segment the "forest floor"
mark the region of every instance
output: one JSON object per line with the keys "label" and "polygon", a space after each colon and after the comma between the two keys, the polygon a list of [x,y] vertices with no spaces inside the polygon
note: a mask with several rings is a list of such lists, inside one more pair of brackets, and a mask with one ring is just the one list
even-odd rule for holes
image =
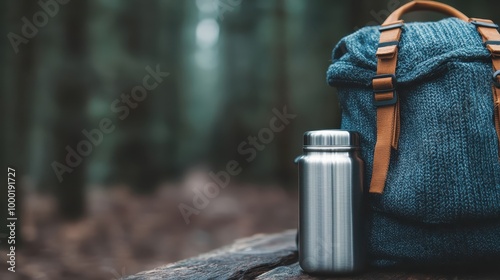
{"label": "forest floor", "polygon": [[193,193],[188,189],[171,185],[161,186],[153,195],[136,195],[124,187],[110,188],[106,190],[95,188],[87,193],[87,216],[78,222],[64,222],[56,216],[55,199],[48,195],[29,193],[25,194],[21,218],[23,245],[16,252],[16,273],[9,272],[5,261],[7,252],[0,249],[0,279],[41,279],[45,280],[74,279],[116,279],[142,271],[147,270],[199,254],[230,243],[235,239],[252,235],[256,233],[270,233],[292,228],[296,228],[298,220],[298,201],[296,192],[288,191],[276,186],[257,186],[251,185],[229,186],[222,190],[216,198],[210,199],[210,204],[197,215],[192,215],[190,224],[186,224],[178,208],[179,203],[183,202],[192,206]]}

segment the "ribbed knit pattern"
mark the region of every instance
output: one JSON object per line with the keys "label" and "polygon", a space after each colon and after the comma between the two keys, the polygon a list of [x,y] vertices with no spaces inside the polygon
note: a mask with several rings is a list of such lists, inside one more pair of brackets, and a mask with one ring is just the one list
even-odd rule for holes
{"label": "ribbed knit pattern", "polygon": [[[393,150],[386,184],[383,195],[368,195],[371,208],[370,219],[370,248],[373,264],[380,266],[397,265],[431,265],[474,263],[495,260],[500,261],[500,163],[498,159],[498,143],[493,120],[492,69],[490,54],[482,44],[482,40],[474,25],[457,19],[450,18],[438,22],[405,24],[400,41],[396,74],[398,82],[397,92],[399,96],[401,109],[401,132],[398,151]],[[342,110],[342,129],[358,131],[361,135],[362,154],[366,163],[365,186],[367,191],[371,178],[374,148],[376,140],[376,109],[373,105],[373,94],[370,84],[376,70],[376,51],[380,34],[376,27],[366,27],[342,39],[333,51],[333,61],[327,72],[327,78],[330,85],[337,87]]]}

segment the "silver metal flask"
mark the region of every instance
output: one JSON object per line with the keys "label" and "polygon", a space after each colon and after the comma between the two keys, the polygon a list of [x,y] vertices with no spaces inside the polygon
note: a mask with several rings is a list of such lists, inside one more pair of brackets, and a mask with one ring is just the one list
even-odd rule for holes
{"label": "silver metal flask", "polygon": [[308,131],[304,135],[304,154],[296,158],[299,174],[299,236],[298,241],[299,263],[304,272],[316,274],[337,274],[356,273],[362,271],[365,265],[365,242],[363,222],[363,172],[364,164],[359,154],[359,136],[356,132],[337,130]]}

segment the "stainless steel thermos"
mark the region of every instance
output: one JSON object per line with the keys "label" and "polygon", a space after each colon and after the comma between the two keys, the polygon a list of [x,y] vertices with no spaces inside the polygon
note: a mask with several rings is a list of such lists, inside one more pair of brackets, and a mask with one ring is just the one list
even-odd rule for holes
{"label": "stainless steel thermos", "polygon": [[363,207],[362,203],[363,187],[363,169],[364,164],[359,154],[359,136],[356,132],[337,130],[308,131],[304,135],[304,154],[296,159],[299,172],[299,235],[298,240],[299,262],[302,269],[307,273],[328,274],[334,274],[355,273],[363,270],[365,263],[365,243],[363,223]]}

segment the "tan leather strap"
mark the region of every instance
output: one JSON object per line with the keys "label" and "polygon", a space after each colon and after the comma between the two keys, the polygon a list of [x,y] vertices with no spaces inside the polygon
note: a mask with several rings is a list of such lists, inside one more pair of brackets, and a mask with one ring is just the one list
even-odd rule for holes
{"label": "tan leather strap", "polygon": [[459,11],[452,7],[448,5],[434,1],[412,1],[402,6],[393,12],[386,20],[383,25],[400,20],[403,15],[410,12],[417,11],[422,11],[422,10],[439,12],[454,17],[458,18],[465,21],[469,21],[469,17],[468,17]]}
{"label": "tan leather strap", "polygon": [[[491,53],[493,68],[493,87],[494,115],[494,119],[496,131],[497,134],[499,147],[500,147],[500,34],[498,31],[498,26],[494,24],[491,20],[474,18],[471,18],[471,22],[477,26],[477,31],[481,34],[484,43],[487,48]],[[499,150],[499,161],[500,159],[500,148]]]}
{"label": "tan leather strap", "polygon": [[399,102],[396,90],[396,81],[395,74],[397,63],[398,46],[402,30],[403,21],[400,20],[383,24],[380,29],[381,31],[379,46],[376,54],[378,60],[377,69],[377,73],[372,82],[374,93],[374,103],[377,107],[377,139],[374,152],[374,158],[372,175],[370,189],[370,193],[382,193],[384,188],[388,171],[391,153],[391,148],[397,149],[399,134]]}
{"label": "tan leather strap", "polygon": [[[378,48],[376,53],[378,62],[377,67],[377,74],[373,79],[372,84],[374,92],[374,103],[377,107],[377,136],[374,154],[372,177],[369,192],[382,194],[385,186],[390,162],[391,148],[397,149],[400,129],[399,113],[399,101],[397,97],[395,72],[397,64],[398,46],[401,34],[403,23],[400,19],[403,14],[414,11],[427,10],[441,12],[475,24],[484,41],[487,48],[492,54],[494,73],[494,83],[493,87],[494,109],[495,126],[500,147],[500,43],[500,34],[491,21],[480,19],[470,19],[459,11],[447,5],[432,1],[414,1],[404,5],[392,13],[380,27],[381,34]],[[499,161],[500,159],[500,149],[499,150]]]}

